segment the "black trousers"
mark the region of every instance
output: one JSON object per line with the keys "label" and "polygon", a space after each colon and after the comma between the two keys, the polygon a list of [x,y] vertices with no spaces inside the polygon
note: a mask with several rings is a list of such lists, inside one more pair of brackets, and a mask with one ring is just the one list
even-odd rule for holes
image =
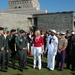
{"label": "black trousers", "polygon": [[70,69],[71,59],[71,55],[69,55],[69,52],[66,57],[66,68],[69,69]]}
{"label": "black trousers", "polygon": [[6,53],[6,61],[5,65],[8,69],[8,66],[10,58],[11,58],[12,63],[12,67],[15,67],[15,60],[16,52],[15,51],[11,52],[13,51],[9,51],[9,53]]}
{"label": "black trousers", "polygon": [[12,65],[14,67],[15,67],[15,63],[16,57],[15,59],[16,53],[16,51],[12,51],[11,55]]}
{"label": "black trousers", "polygon": [[72,70],[75,70],[75,55],[73,55],[71,59],[72,66]]}

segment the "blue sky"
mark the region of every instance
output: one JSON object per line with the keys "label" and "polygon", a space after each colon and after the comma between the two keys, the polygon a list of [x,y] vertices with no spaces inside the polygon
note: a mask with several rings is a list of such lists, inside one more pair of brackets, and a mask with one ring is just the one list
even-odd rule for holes
{"label": "blue sky", "polygon": [[3,10],[8,8],[8,0],[0,0],[0,9]]}
{"label": "blue sky", "polygon": [[[56,12],[69,11],[75,11],[75,0],[39,0],[40,6],[42,10],[48,10],[50,12]],[[8,0],[0,0],[0,10],[3,10],[8,8]]]}

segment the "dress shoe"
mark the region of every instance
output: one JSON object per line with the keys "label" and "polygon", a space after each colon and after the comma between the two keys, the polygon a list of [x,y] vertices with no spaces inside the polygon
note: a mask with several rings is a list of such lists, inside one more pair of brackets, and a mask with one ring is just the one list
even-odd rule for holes
{"label": "dress shoe", "polygon": [[23,69],[22,68],[18,69],[22,72],[23,72]]}
{"label": "dress shoe", "polygon": [[58,71],[63,71],[63,69],[58,69]]}
{"label": "dress shoe", "polygon": [[16,67],[11,67],[15,70],[16,70]]}
{"label": "dress shoe", "polygon": [[74,69],[71,69],[71,71],[75,71]]}
{"label": "dress shoe", "polygon": [[8,70],[8,67],[5,67],[6,70]]}
{"label": "dress shoe", "polygon": [[29,69],[25,67],[24,69],[27,70]]}
{"label": "dress shoe", "polygon": [[0,71],[4,72],[8,72],[4,69]]}

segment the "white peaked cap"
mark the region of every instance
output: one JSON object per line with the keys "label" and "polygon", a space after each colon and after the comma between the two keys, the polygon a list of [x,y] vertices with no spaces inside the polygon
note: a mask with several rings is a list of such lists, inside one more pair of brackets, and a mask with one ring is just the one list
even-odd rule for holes
{"label": "white peaked cap", "polygon": [[75,32],[70,33],[73,34],[75,34]]}
{"label": "white peaked cap", "polygon": [[54,33],[56,33],[56,30],[52,29],[50,31]]}
{"label": "white peaked cap", "polygon": [[62,31],[61,30],[60,34],[65,35],[66,33]]}
{"label": "white peaked cap", "polygon": [[56,32],[56,34],[59,34],[59,32]]}

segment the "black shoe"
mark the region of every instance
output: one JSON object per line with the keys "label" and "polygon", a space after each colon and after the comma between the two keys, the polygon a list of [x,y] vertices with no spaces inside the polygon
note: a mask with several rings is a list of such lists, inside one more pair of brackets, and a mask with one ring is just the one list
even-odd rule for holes
{"label": "black shoe", "polygon": [[8,67],[5,67],[6,70],[8,70]]}
{"label": "black shoe", "polygon": [[4,69],[0,71],[4,72],[8,72]]}
{"label": "black shoe", "polygon": [[23,72],[23,69],[22,68],[18,69],[22,72]]}
{"label": "black shoe", "polygon": [[26,70],[28,70],[28,68],[23,68]]}
{"label": "black shoe", "polygon": [[74,69],[71,69],[71,71],[75,71]]}
{"label": "black shoe", "polygon": [[11,67],[15,70],[16,70],[16,67]]}
{"label": "black shoe", "polygon": [[58,71],[64,71],[62,69],[58,69]]}
{"label": "black shoe", "polygon": [[66,69],[70,69],[70,67],[66,67]]}

